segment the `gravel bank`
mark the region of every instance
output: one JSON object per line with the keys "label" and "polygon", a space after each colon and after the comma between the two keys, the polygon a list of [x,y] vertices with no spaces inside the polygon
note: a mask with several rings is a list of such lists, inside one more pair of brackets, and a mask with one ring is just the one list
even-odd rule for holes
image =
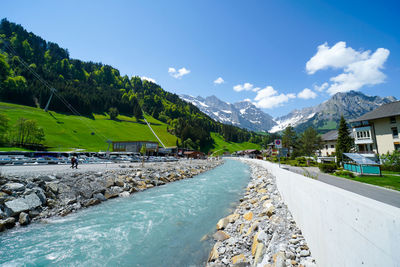
{"label": "gravel bank", "polygon": [[80,209],[95,205],[114,197],[127,197],[133,193],[171,182],[191,177],[211,169],[223,163],[223,161],[190,160],[182,160],[177,162],[155,163],[146,163],[143,168],[137,164],[131,164],[113,165],[111,169],[99,169],[102,171],[95,171],[92,165],[89,170],[80,169],[74,170],[63,168],[58,168],[52,173],[50,167],[41,172],[36,171],[26,172],[30,168],[36,168],[32,166],[25,169],[21,166],[22,171],[17,174],[8,174],[0,176],[0,232],[18,225],[26,225],[33,221],[55,216],[63,216]]}
{"label": "gravel bank", "polygon": [[251,167],[251,180],[244,195],[234,213],[220,220],[216,225],[217,231],[213,236],[216,242],[210,253],[207,266],[280,266],[303,266],[307,267],[316,266],[313,258],[305,240],[292,217],[291,213],[283,202],[277,189],[275,179],[266,169],[255,163],[245,161]]}

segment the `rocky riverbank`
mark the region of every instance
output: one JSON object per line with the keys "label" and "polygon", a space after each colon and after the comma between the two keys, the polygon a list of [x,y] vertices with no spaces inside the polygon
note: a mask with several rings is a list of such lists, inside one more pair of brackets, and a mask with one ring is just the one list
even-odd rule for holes
{"label": "rocky riverbank", "polygon": [[127,197],[133,193],[187,178],[192,177],[220,165],[224,161],[190,160],[183,160],[178,162],[158,163],[146,163],[144,168],[140,164],[122,165],[117,168],[100,172],[93,171],[79,172],[72,170],[63,173],[45,174],[4,175],[0,176],[0,232],[18,225],[26,225],[33,221],[55,216],[64,216],[77,210],[99,204],[111,198],[120,197]]}
{"label": "rocky riverbank", "polygon": [[306,242],[300,230],[296,225],[289,210],[282,200],[276,186],[275,179],[266,169],[252,162],[245,162],[250,165],[251,171],[251,180],[246,190],[244,197],[240,200],[240,204],[236,209],[233,214],[219,220],[216,226],[217,231],[213,236],[216,242],[211,251],[208,260],[207,266],[274,266],[278,267],[289,266],[303,266],[307,267],[316,266]]}

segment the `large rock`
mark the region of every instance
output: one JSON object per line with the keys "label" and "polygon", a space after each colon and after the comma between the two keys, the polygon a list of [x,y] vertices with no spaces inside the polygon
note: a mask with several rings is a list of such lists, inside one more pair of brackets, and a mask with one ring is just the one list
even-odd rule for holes
{"label": "large rock", "polygon": [[214,261],[219,258],[218,247],[219,247],[221,243],[219,242],[217,242],[213,247],[213,248],[210,253],[208,258],[208,262]]}
{"label": "large rock", "polygon": [[3,188],[6,190],[11,191],[23,191],[25,190],[25,186],[23,184],[19,183],[6,183]]}
{"label": "large rock", "polygon": [[23,212],[21,212],[19,216],[19,221],[20,225],[28,225],[30,221],[29,215],[27,213]]}
{"label": "large rock", "polygon": [[213,236],[214,239],[218,241],[223,241],[231,237],[230,236],[230,235],[225,232],[221,230],[220,230],[216,232]]}
{"label": "large rock", "polygon": [[130,193],[126,191],[123,192],[118,195],[121,197],[122,197],[126,198],[130,196]]}
{"label": "large rock", "polygon": [[52,193],[57,194],[59,190],[59,187],[58,182],[48,182],[50,183],[46,183],[46,190],[49,191],[54,192]]}
{"label": "large rock", "polygon": [[23,198],[19,198],[11,201],[5,202],[5,212],[6,212],[8,216],[15,216],[22,212],[31,210],[42,205],[42,203],[39,197],[34,193],[28,195]]}
{"label": "large rock", "polygon": [[0,224],[1,224],[5,225],[3,226],[9,229],[15,226],[15,220],[16,222],[15,218],[11,217],[10,217],[6,219],[1,221]]}
{"label": "large rock", "polygon": [[219,220],[216,226],[217,230],[221,230],[226,228],[225,227],[229,224],[229,219],[227,218],[223,218]]}

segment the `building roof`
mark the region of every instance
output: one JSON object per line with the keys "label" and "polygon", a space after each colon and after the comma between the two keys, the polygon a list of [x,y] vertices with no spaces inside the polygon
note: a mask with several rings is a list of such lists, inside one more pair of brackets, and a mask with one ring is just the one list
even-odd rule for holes
{"label": "building roof", "polygon": [[351,122],[364,121],[382,118],[396,116],[400,115],[400,101],[395,101],[397,102],[393,102],[386,104],[382,105],[374,110],[371,111],[363,115],[356,119],[352,120],[351,121]]}
{"label": "building roof", "polygon": [[324,141],[328,141],[337,140],[338,138],[338,130],[333,130],[331,131],[330,131],[322,135],[321,138]]}

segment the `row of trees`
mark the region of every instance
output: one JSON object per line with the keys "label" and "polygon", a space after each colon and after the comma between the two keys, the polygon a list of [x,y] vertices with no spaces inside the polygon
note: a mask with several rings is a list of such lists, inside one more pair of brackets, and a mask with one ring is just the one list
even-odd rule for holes
{"label": "row of trees", "polygon": [[[323,145],[321,137],[316,130],[312,127],[307,128],[304,132],[298,134],[295,132],[293,127],[289,125],[283,132],[282,141],[282,146],[291,150],[291,157],[306,156],[311,156],[315,155],[316,151],[320,150]],[[351,151],[354,147],[354,142],[353,138],[349,134],[349,129],[345,120],[343,116],[341,116],[338,131],[338,138],[336,148],[337,163],[343,162],[343,153],[347,153]]]}
{"label": "row of trees", "polygon": [[44,130],[39,127],[36,120],[28,119],[21,117],[17,120],[15,124],[10,126],[9,123],[9,118],[4,114],[0,114],[0,144],[4,146],[16,146],[30,148],[41,146],[45,138]]}
{"label": "row of trees", "polygon": [[[226,141],[241,142],[248,141],[255,135],[238,127],[224,125],[213,120],[203,113],[196,107],[180,99],[177,95],[164,91],[159,85],[137,77],[121,76],[118,70],[102,63],[86,62],[70,58],[68,51],[31,33],[27,32],[23,27],[3,19],[0,26],[0,100],[20,104],[44,108],[51,92],[43,82],[38,80],[30,70],[34,71],[45,81],[57,89],[57,97],[53,97],[49,109],[60,112],[69,113],[69,107],[63,103],[63,98],[80,113],[86,116],[90,116],[94,113],[107,113],[111,107],[115,115],[116,113],[135,117],[137,121],[143,118],[142,110],[146,113],[168,124],[170,131],[184,142],[189,139],[200,147],[206,147],[212,144],[211,132],[220,133]],[[28,69],[25,65],[29,65]]]}

